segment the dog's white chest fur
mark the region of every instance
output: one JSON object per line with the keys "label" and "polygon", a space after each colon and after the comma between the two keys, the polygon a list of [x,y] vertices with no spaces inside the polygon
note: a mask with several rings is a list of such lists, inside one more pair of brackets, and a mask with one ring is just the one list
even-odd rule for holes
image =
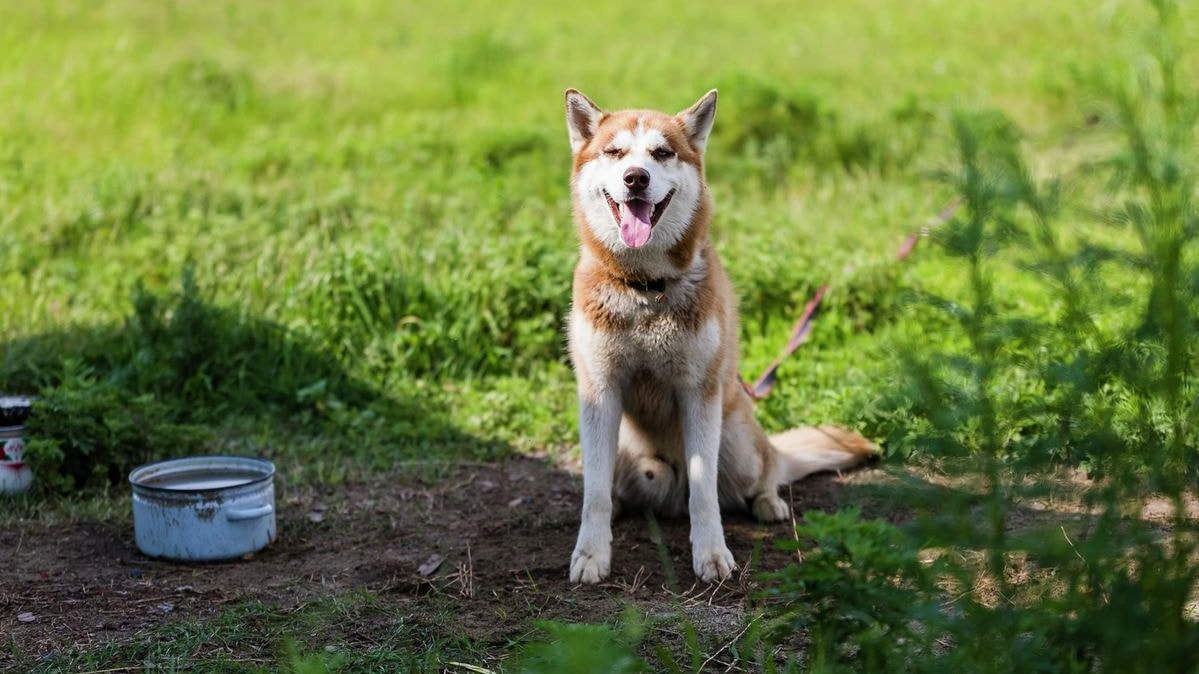
{"label": "dog's white chest fur", "polygon": [[696,328],[686,324],[675,315],[655,305],[652,300],[630,303],[625,316],[631,320],[631,327],[615,331],[608,331],[595,327],[580,310],[572,310],[570,330],[572,359],[592,375],[592,379],[624,384],[636,373],[649,372],[659,379],[680,386],[696,386],[708,372],[719,345],[720,328],[716,321],[709,319]]}

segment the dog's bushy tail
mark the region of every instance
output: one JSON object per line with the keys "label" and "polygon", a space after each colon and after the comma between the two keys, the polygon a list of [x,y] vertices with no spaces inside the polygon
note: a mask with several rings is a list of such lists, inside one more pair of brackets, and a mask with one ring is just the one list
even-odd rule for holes
{"label": "dog's bushy tail", "polygon": [[783,485],[817,472],[842,470],[862,463],[874,456],[879,449],[864,437],[851,431],[835,426],[801,427],[770,436],[770,441],[781,456],[783,469],[780,473]]}

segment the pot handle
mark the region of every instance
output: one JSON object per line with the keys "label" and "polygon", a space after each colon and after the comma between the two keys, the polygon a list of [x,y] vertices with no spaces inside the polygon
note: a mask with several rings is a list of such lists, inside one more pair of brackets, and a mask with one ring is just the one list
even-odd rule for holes
{"label": "pot handle", "polygon": [[256,519],[273,514],[274,509],[272,504],[263,504],[252,508],[244,509],[234,509],[227,512],[225,517],[230,521],[239,521]]}

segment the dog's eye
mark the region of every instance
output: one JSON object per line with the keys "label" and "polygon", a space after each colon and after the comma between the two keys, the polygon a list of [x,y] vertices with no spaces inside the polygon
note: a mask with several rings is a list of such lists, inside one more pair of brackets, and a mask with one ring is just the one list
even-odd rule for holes
{"label": "dog's eye", "polygon": [[616,158],[622,155],[623,151],[619,148],[614,147],[610,147],[603,150],[604,155],[612,158]]}
{"label": "dog's eye", "polygon": [[652,154],[655,159],[662,160],[668,159],[674,156],[676,154],[672,150],[665,148],[660,148],[653,151]]}

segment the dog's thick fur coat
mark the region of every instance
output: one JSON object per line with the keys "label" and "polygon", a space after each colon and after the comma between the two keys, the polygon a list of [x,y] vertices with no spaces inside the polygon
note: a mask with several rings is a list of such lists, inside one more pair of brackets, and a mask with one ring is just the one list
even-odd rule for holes
{"label": "dog's thick fur coat", "polygon": [[869,458],[875,447],[863,437],[837,427],[799,428],[769,438],[754,418],[752,400],[740,383],[738,367],[738,320],[735,295],[708,236],[713,204],[704,179],[703,155],[714,120],[717,95],[715,89],[675,116],[648,110],[605,112],[576,90],[566,91],[566,118],[573,155],[572,195],[582,252],[574,275],[569,331],[570,354],[577,375],[580,431],[584,469],[584,497],[581,526],[570,568],[571,582],[596,583],[610,574],[612,517],[620,507],[690,515],[694,572],[705,583],[728,577],[736,565],[724,539],[720,510],[749,508],[760,521],[788,519],[790,507],[779,497],[777,488],[814,472],[847,468]]}

